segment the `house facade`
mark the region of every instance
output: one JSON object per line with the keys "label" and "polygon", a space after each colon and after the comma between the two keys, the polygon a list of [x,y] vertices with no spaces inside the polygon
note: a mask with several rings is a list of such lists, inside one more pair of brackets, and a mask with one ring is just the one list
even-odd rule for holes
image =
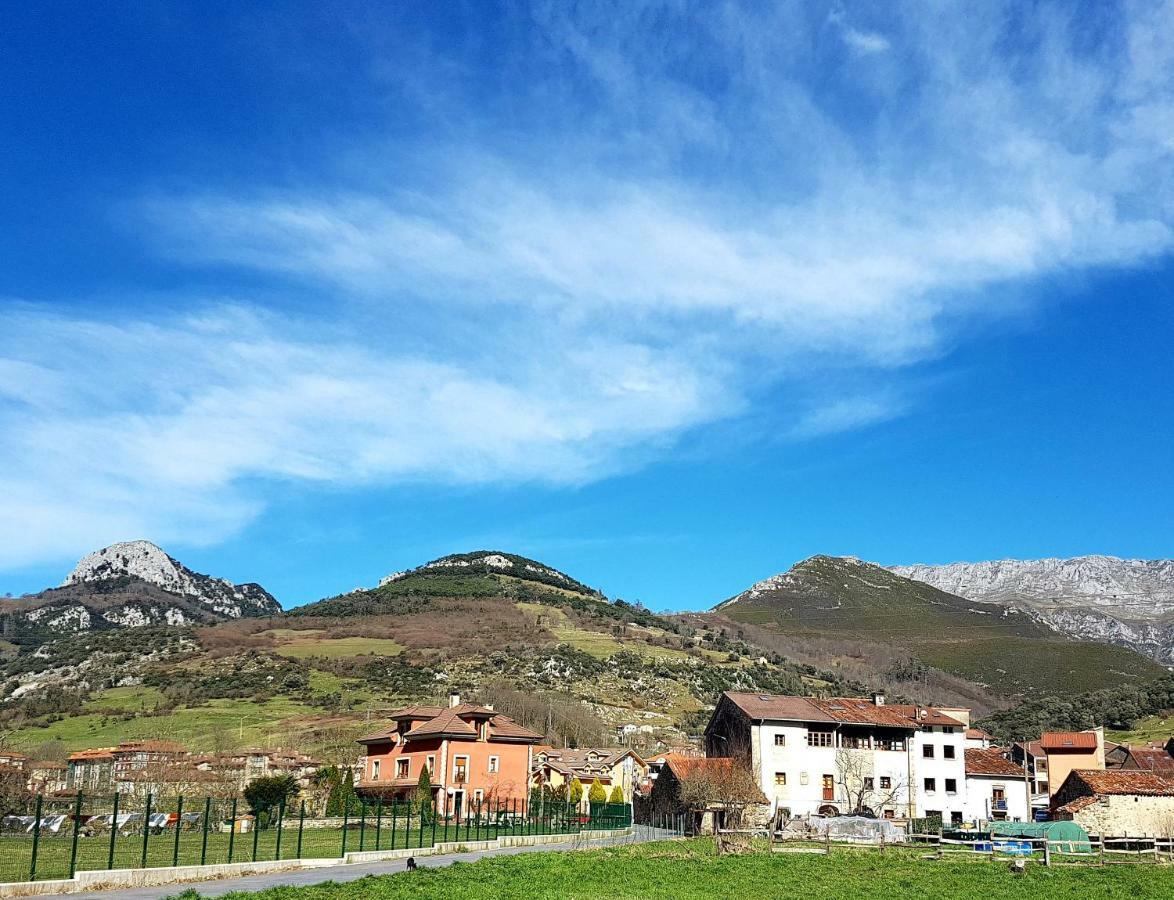
{"label": "house facade", "polygon": [[1058,791],[1073,770],[1102,770],[1106,769],[1103,728],[1099,728],[1076,732],[1044,732],[1041,736],[1039,745],[1046,757],[1050,794],[1053,804]]}
{"label": "house facade", "polygon": [[976,748],[965,749],[966,789],[965,787],[964,821],[994,820],[999,821],[1032,821],[1029,782],[1023,767],[1014,763],[998,748]]}
{"label": "house facade", "polygon": [[452,696],[448,707],[412,705],[391,713],[392,726],[358,740],[366,750],[363,774],[355,788],[362,796],[409,800],[415,797],[421,773],[427,771],[434,806],[441,814],[460,820],[486,803],[492,806],[526,801],[533,763],[533,748],[543,737],[485,706],[462,703],[457,695]]}
{"label": "house facade", "polygon": [[649,765],[629,748],[595,748],[561,749],[538,745],[534,750],[531,782],[534,787],[548,786],[557,790],[577,777],[586,789],[597,779],[610,795],[612,788],[619,785],[626,803],[631,801],[637,789],[648,777]]}
{"label": "house facade", "polygon": [[1089,833],[1110,836],[1145,836],[1174,837],[1174,774],[1137,770],[1073,770],[1055,793],[1053,814],[1057,819],[1073,821],[1085,828]]}
{"label": "house facade", "polygon": [[113,791],[114,781],[114,747],[81,750],[71,754],[67,760],[66,786],[69,791],[108,792]]}
{"label": "house facade", "polygon": [[965,814],[965,733],[969,723],[969,710],[886,704],[883,693],[866,698],[816,698],[728,692],[721,697],[705,733],[706,756],[739,758],[751,769],[774,811],[784,817],[815,814],[838,815],[859,812],[884,817],[940,816],[945,822],[961,822]]}
{"label": "house facade", "polygon": [[[727,820],[737,810],[743,821],[737,823],[742,827],[762,827],[772,820],[773,808],[769,798],[749,779],[745,785],[739,784],[738,774],[728,771],[741,764],[738,760],[728,758],[685,756],[670,754],[661,761],[648,798],[647,821],[653,824],[667,822],[683,827],[688,834],[710,834],[733,823]],[[685,786],[691,778],[696,778],[709,787],[708,791],[688,791]]]}

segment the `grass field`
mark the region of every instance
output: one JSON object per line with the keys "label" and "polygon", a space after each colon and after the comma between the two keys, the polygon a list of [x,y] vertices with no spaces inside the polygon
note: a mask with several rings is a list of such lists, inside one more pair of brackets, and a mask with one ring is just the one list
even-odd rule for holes
{"label": "grass field", "polygon": [[347,658],[367,654],[371,655],[392,656],[400,654],[405,648],[392,639],[359,637],[326,638],[318,636],[282,639],[275,651],[279,655],[300,659],[313,657],[334,658]]}
{"label": "grass field", "polygon": [[[585,852],[547,852],[486,859],[473,863],[363,879],[345,884],[325,884],[307,888],[279,888],[257,893],[224,895],[231,900],[397,900],[504,898],[590,900],[629,898],[645,900],[713,900],[717,898],[801,897],[805,900],[841,900],[848,897],[953,900],[997,900],[1004,897],[1037,900],[1119,898],[1142,900],[1174,897],[1174,870],[1156,866],[1112,866],[1104,868],[1046,868],[1030,864],[1026,875],[1013,875],[1005,863],[921,859],[915,854],[838,851],[829,856],[763,853],[717,857],[710,839],[685,842],[660,843]],[[197,900],[197,890],[178,895],[186,900]]]}
{"label": "grass field", "polygon": [[[146,715],[124,720],[109,717],[98,710],[54,722],[42,727],[30,726],[14,732],[11,737],[12,744],[30,747],[44,741],[61,740],[69,750],[116,745],[120,741],[151,738],[167,738],[198,748],[275,743],[270,739],[288,736],[289,720],[303,716],[321,715],[323,711],[286,698],[276,698],[262,702],[239,699],[215,699],[202,706],[177,709],[163,716]],[[104,692],[97,702],[120,706],[132,705],[125,698],[109,699],[109,692]],[[142,691],[142,687],[114,690]],[[154,703],[148,698],[149,708]]]}
{"label": "grass field", "polygon": [[1174,716],[1153,715],[1137,721],[1133,729],[1125,731],[1106,731],[1106,738],[1120,743],[1137,744],[1144,744],[1150,741],[1164,741],[1174,735]]}

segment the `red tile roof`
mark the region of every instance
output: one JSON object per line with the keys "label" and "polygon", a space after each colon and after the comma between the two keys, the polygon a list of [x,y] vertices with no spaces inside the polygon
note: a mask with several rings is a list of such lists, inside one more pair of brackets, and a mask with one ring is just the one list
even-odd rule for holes
{"label": "red tile roof", "polygon": [[964,750],[965,762],[965,774],[970,775],[984,775],[1004,777],[1023,777],[1023,769],[1006,758],[1001,750],[994,748],[968,748]]}
{"label": "red tile roof", "polygon": [[[404,740],[451,737],[468,739],[477,737],[477,727],[465,719],[476,721],[489,721],[489,741],[536,743],[543,736],[518,724],[514,720],[487,707],[470,704],[461,704],[454,707],[412,706],[393,712],[390,717],[400,723],[405,720],[421,722],[402,735]],[[398,741],[401,737],[398,724],[360,738],[357,742],[363,744],[372,744]]]}
{"label": "red tile roof", "polygon": [[1095,804],[1099,801],[1099,797],[1092,795],[1079,797],[1072,801],[1057,808],[1057,812],[1076,813]]}
{"label": "red tile roof", "polygon": [[1046,732],[1041,735],[1040,744],[1044,751],[1049,752],[1072,750],[1095,750],[1098,746],[1099,737],[1097,733],[1092,731],[1083,731],[1079,732]]}
{"label": "red tile roof", "polygon": [[965,736],[969,739],[984,740],[992,739],[992,735],[981,728],[971,727],[967,729]]}
{"label": "red tile roof", "polygon": [[1074,770],[1069,776],[1065,783],[1074,780],[1084,785],[1092,793],[1098,795],[1125,795],[1174,796],[1174,773],[1162,773],[1137,770]]}
{"label": "red tile roof", "polygon": [[68,758],[70,762],[103,761],[113,761],[113,748],[95,748],[78,751],[71,754]]}
{"label": "red tile roof", "polygon": [[[1147,748],[1129,748],[1128,757],[1138,770],[1156,771],[1174,773],[1174,758],[1163,749]],[[1133,770],[1133,766],[1129,766],[1127,770]]]}
{"label": "red tile roof", "polygon": [[730,692],[726,692],[725,696],[752,719],[765,720],[781,720],[843,724],[859,724],[908,729],[928,725],[963,727],[963,723],[934,708],[895,704],[877,705],[869,698],[814,698]]}

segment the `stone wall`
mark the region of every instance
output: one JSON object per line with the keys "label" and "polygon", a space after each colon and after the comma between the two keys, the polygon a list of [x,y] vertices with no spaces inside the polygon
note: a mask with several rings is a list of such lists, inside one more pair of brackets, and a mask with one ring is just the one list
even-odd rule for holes
{"label": "stone wall", "polygon": [[1073,814],[1073,820],[1091,834],[1110,836],[1174,836],[1174,796],[1113,796],[1101,796],[1097,802]]}

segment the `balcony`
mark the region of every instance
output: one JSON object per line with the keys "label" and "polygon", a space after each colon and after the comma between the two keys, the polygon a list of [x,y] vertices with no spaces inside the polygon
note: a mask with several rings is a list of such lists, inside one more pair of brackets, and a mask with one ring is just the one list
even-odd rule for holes
{"label": "balcony", "polygon": [[1007,801],[1004,799],[993,799],[991,802],[991,810],[1003,812],[1007,811]]}

